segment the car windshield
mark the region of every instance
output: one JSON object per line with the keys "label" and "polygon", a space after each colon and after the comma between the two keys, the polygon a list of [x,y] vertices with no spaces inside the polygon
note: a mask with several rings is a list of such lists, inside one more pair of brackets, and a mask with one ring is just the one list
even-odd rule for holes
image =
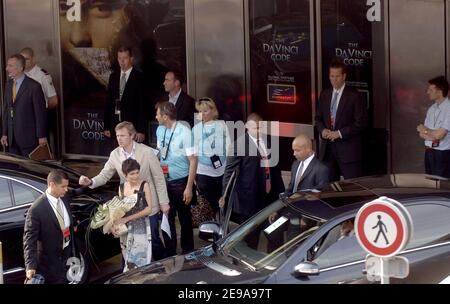
{"label": "car windshield", "polygon": [[[270,205],[236,229],[228,236],[222,246],[222,252],[227,256],[244,264],[253,270],[266,269],[264,270],[272,271],[276,269],[293,254],[296,249],[326,221],[322,219],[318,218],[304,212],[300,206],[305,204],[305,200],[295,201],[286,200],[278,200]],[[310,197],[306,199],[312,201],[307,203],[313,204],[315,199]]]}

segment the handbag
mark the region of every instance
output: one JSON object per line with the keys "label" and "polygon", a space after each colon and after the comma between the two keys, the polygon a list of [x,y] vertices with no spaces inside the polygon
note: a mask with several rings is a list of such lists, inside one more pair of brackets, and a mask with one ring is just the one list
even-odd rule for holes
{"label": "handbag", "polygon": [[215,213],[212,208],[210,204],[205,197],[205,196],[200,193],[197,193],[197,204],[193,205],[191,205],[192,223],[193,228],[198,228],[201,223],[204,222],[214,220],[215,217]]}

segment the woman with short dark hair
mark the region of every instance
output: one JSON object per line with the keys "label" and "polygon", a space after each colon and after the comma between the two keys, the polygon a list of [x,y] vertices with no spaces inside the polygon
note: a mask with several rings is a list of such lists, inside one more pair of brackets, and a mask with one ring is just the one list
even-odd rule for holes
{"label": "woman with short dark hair", "polygon": [[[136,160],[129,158],[122,163],[122,170],[127,180],[119,186],[119,197],[126,202],[135,202],[135,206],[121,218],[115,221],[113,226],[112,231],[115,236],[120,236],[120,243],[124,261],[124,272],[134,268],[149,264],[152,258],[151,231],[149,217],[151,210],[151,195],[150,188],[148,183],[139,178],[140,165]],[[127,232],[124,231],[123,226],[126,224]]]}

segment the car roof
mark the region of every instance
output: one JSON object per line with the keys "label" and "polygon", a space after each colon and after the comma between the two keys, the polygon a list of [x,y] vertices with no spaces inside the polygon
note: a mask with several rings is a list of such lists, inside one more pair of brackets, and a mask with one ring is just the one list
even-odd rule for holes
{"label": "car roof", "polygon": [[398,201],[404,203],[413,199],[432,197],[450,200],[450,181],[439,177],[422,174],[391,174],[387,175],[373,176],[341,181],[332,183],[323,188],[321,192],[304,191],[296,193],[284,200],[292,207],[300,210],[305,214],[327,221],[336,216],[351,211],[356,211],[366,203],[382,196],[388,197]]}
{"label": "car roof", "polygon": [[50,162],[36,161],[26,158],[6,153],[0,153],[0,170],[3,172],[8,172],[12,174],[16,173],[22,176],[24,175],[28,175],[46,180],[48,174],[51,170],[56,169],[60,169],[67,173],[71,184],[77,184],[79,178],[81,174],[71,169],[62,166],[54,162]]}

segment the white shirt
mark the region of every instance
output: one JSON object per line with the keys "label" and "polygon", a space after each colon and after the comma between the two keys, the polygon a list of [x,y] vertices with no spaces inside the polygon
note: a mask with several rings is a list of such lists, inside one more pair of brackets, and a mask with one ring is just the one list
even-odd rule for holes
{"label": "white shirt", "polygon": [[182,90],[181,91],[181,87],[177,94],[176,94],[172,97],[169,93],[169,102],[175,105],[176,105],[178,99],[180,95]]}
{"label": "white shirt", "polygon": [[122,147],[120,148],[122,153],[123,153],[126,159],[133,158],[131,159],[135,159],[136,142],[134,141],[133,140],[133,145],[131,153],[129,153]]}
{"label": "white shirt", "polygon": [[52,79],[49,73],[48,73],[37,65],[36,65],[29,71],[24,73],[27,75],[27,76],[40,83],[44,94],[44,96],[46,103],[46,107],[48,107],[48,98],[50,98],[56,95],[56,91],[54,86],[52,82]]}
{"label": "white shirt", "polygon": [[[300,179],[300,178],[306,170],[313,159],[314,157],[314,152],[313,155],[302,161],[300,161],[300,163],[297,168],[297,172],[295,173],[294,182],[294,188],[298,186],[297,183],[299,183]],[[299,172],[302,165],[303,162],[303,165],[302,172]],[[293,189],[293,191],[297,191],[299,189]]]}
{"label": "white shirt", "polygon": [[[439,146],[432,149],[439,150],[450,150],[450,101],[447,97],[439,106],[436,102],[428,109],[425,120],[424,125],[428,128],[432,130],[436,130],[442,128],[447,130],[448,132],[446,136],[440,140]],[[425,140],[425,146],[432,147],[432,142]]]}
{"label": "white shirt", "polygon": [[61,200],[61,203],[60,201],[64,214],[64,222],[65,228],[68,228],[70,225],[70,220],[69,215],[62,200],[55,197],[50,194],[47,189],[46,194],[47,198],[57,218],[59,217],[57,210],[57,204],[58,200]]}
{"label": "white shirt", "polygon": [[130,67],[127,71],[123,71],[121,70],[120,78],[121,76],[122,78],[122,74],[124,73],[127,75],[125,76],[126,82],[127,82],[129,78],[131,72],[133,68],[134,67]]}
{"label": "white shirt", "polygon": [[260,137],[259,142],[259,146],[257,140],[257,139],[253,137],[249,132],[248,134],[250,138],[251,138],[255,145],[256,146],[257,146],[260,153],[262,157],[268,157],[268,153],[264,142]]}
{"label": "white shirt", "polygon": [[[335,93],[339,93],[338,94],[336,102],[336,112],[337,114],[339,103],[346,85],[345,82],[344,84],[341,88],[337,90],[338,89],[333,88],[332,99]],[[342,134],[341,133],[339,130],[337,130],[339,134],[340,138],[342,138]]]}
{"label": "white shirt", "polygon": [[334,94],[337,93],[338,93],[337,99],[336,102],[336,113],[339,106],[340,100],[341,98],[346,85],[344,82],[344,85],[339,89],[337,89],[333,88],[333,92],[332,97],[333,99]]}

